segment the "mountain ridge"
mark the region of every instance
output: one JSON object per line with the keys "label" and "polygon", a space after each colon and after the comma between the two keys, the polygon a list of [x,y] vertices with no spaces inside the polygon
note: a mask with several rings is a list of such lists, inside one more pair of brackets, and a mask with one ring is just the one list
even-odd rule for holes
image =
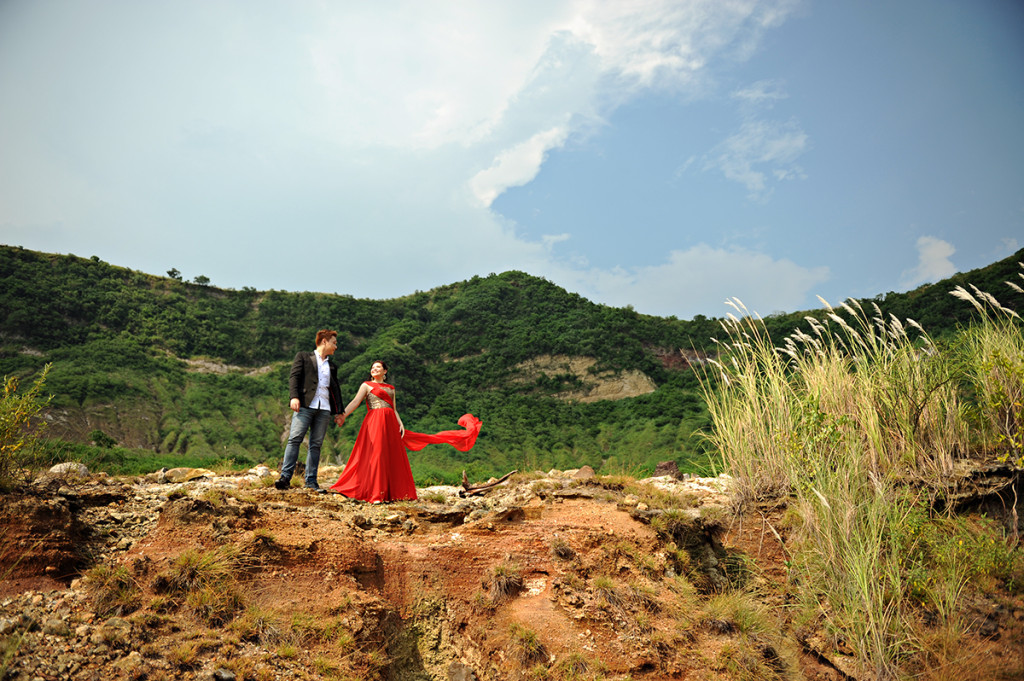
{"label": "mountain ridge", "polygon": [[[47,388],[53,395],[50,435],[69,444],[54,456],[106,455],[70,446],[87,447],[95,430],[126,447],[152,451],[151,465],[165,465],[192,456],[192,465],[249,465],[278,458],[288,413],[286,407],[287,365],[296,350],[310,347],[317,328],[337,328],[339,335],[337,358],[344,392],[352,394],[374,358],[390,362],[405,422],[422,431],[449,429],[460,414],[473,411],[486,424],[477,448],[466,455],[428,450],[412,464],[418,480],[453,482],[465,467],[482,479],[534,461],[540,468],[590,466],[602,471],[651,471],[659,461],[672,460],[694,473],[712,465],[699,432],[708,425],[697,379],[690,366],[720,333],[719,320],[698,316],[691,320],[657,317],[594,303],[543,278],[516,271],[473,278],[394,299],[373,300],[335,294],[223,289],[110,265],[99,259],[43,253],[0,246],[0,372],[28,380],[52,362]],[[992,265],[905,293],[890,293],[865,300],[896,316],[915,318],[936,336],[970,321],[973,310],[947,293],[953,286],[973,283],[990,292],[1006,288],[1000,282],[1013,277],[1024,250]],[[585,401],[600,376],[611,381],[643,375],[655,390],[627,392],[629,399]],[[518,366],[541,357],[566,357],[592,364],[580,371],[555,367],[524,377]],[[821,310],[768,316],[764,323],[778,340]],[[326,453],[337,460],[347,456],[357,423],[330,435]],[[195,372],[193,368],[242,367],[249,372]],[[1022,310],[1021,295],[1009,292],[1007,303]]]}

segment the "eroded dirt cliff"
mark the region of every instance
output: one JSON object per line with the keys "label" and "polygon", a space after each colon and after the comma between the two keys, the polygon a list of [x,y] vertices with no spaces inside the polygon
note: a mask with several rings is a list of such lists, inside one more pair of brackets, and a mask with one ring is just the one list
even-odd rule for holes
{"label": "eroded dirt cliff", "polygon": [[[167,482],[167,475],[129,480],[48,477],[2,501],[1,556],[5,567],[0,616],[8,679],[393,679],[397,680],[847,678],[856,670],[840,651],[815,649],[812,633],[788,620],[785,557],[774,509],[736,518],[729,513],[728,478],[678,480],[668,476],[639,481],[594,477],[587,470],[520,475],[483,496],[462,498],[457,487],[422,488],[419,501],[374,506],[299,490],[280,492],[268,486],[267,472],[219,477],[200,471],[187,482]],[[1011,608],[995,614],[990,629],[970,632],[976,652],[1020,655],[1022,610]],[[326,468],[324,483],[338,473]]]}

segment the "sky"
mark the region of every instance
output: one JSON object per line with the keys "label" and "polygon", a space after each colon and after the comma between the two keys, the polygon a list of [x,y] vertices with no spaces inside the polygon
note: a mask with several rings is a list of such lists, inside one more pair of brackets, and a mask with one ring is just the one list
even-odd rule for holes
{"label": "sky", "polygon": [[186,280],[205,275],[217,287],[315,291],[382,300],[507,270],[527,271],[596,302],[662,317],[726,316],[730,297],[760,315],[820,308],[819,296],[831,303],[905,290],[1001,260],[1024,246],[1024,3],[1010,0],[571,0],[464,1],[74,0],[3,0],[0,4],[0,243],[53,253],[70,253],[161,276],[176,268]]}

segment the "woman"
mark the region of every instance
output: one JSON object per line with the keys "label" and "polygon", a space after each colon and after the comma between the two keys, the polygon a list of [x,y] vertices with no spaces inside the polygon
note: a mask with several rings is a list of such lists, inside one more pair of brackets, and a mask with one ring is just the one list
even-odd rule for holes
{"label": "woman", "polygon": [[363,421],[344,471],[337,482],[329,489],[348,497],[374,503],[417,498],[415,485],[405,449],[417,451],[431,443],[447,443],[462,451],[468,451],[474,444],[482,423],[469,413],[458,420],[465,430],[425,434],[406,431],[395,406],[395,388],[385,382],[388,366],[382,361],[374,361],[370,370],[371,380],[363,382],[352,401],[348,404],[343,413],[346,418],[365,400],[367,404],[367,414]]}

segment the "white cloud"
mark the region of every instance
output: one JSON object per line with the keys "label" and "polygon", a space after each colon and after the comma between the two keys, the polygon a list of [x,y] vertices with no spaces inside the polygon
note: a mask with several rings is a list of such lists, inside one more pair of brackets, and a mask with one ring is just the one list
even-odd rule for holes
{"label": "white cloud", "polygon": [[762,121],[747,121],[736,134],[732,135],[712,150],[705,164],[705,170],[716,170],[722,173],[726,178],[743,184],[754,198],[762,197],[771,192],[767,180],[769,174],[779,181],[806,177],[796,160],[808,147],[808,137],[796,122],[783,123]]}
{"label": "white cloud", "polygon": [[568,133],[567,128],[561,127],[541,132],[513,148],[501,152],[489,168],[478,173],[470,180],[470,187],[476,197],[485,206],[489,206],[508,187],[524,185],[533,179],[539,171],[546,154],[550,149],[561,146]]}
{"label": "white cloud", "polygon": [[728,311],[724,301],[734,297],[741,299],[750,311],[766,315],[777,311],[804,309],[816,306],[812,301],[813,288],[829,279],[831,273],[827,267],[804,267],[785,259],[776,259],[766,254],[739,248],[714,248],[704,243],[685,250],[673,250],[663,263],[639,268],[551,273],[551,279],[588,297],[616,306],[633,305],[638,311],[649,314],[689,318],[697,314],[724,316]]}
{"label": "white cloud", "polygon": [[741,101],[752,105],[770,107],[776,102],[787,98],[788,96],[783,90],[780,82],[773,80],[762,80],[753,84],[748,87],[737,90],[732,93],[732,97]]}
{"label": "white cloud", "polygon": [[[792,8],[792,0],[527,0],[515,3],[436,2],[263,4],[257,13],[245,2],[181,1],[171,5],[110,0],[101,3],[19,4],[16,21],[0,22],[0,91],[20,94],[0,99],[0,238],[41,250],[78,253],[158,274],[174,266],[190,277],[203,273],[220,286],[335,291],[373,297],[400,295],[484,273],[515,268],[580,284],[595,300],[681,314],[692,308],[665,292],[686,289],[689,301],[706,288],[685,269],[703,272],[690,251],[674,252],[668,262],[646,268],[596,270],[579,253],[565,263],[554,252],[568,233],[528,239],[488,209],[498,195],[535,178],[550,152],[602,126],[616,107],[651,90],[700,94],[708,64],[719,58],[743,58],[764,30],[777,24]],[[793,162],[807,141],[796,126],[745,129],[721,150],[719,165],[728,176],[764,192],[768,173],[800,174]],[[795,298],[809,272],[763,256],[710,250],[721,266],[742,267],[757,263],[780,276],[779,301]],[[296,239],[317,240],[328,262],[313,275],[283,260]],[[586,244],[585,225],[569,225],[576,243]],[[744,292],[723,286],[714,302]]]}
{"label": "white cloud", "polygon": [[927,283],[932,283],[951,276],[958,271],[950,259],[955,254],[956,250],[951,244],[943,240],[929,236],[922,236],[917,239],[916,246],[918,253],[918,262],[914,268],[904,271],[901,277],[901,285],[908,288],[912,288]]}
{"label": "white cloud", "polygon": [[568,241],[572,236],[568,233],[561,233],[563,234],[551,235],[543,235],[541,239],[545,247],[549,248],[558,243]]}

